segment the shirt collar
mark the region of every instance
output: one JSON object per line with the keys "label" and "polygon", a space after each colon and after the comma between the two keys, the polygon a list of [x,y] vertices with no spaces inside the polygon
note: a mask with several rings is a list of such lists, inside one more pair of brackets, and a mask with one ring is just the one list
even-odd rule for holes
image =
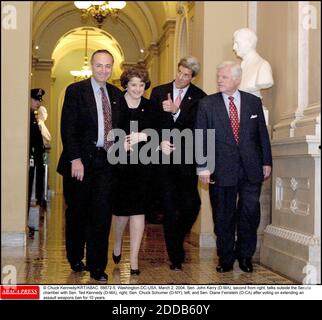
{"label": "shirt collar", "polygon": [[230,100],[227,98],[231,96],[234,97],[234,100],[239,100],[240,96],[240,94],[239,90],[236,90],[232,95],[228,95],[224,93],[222,93],[223,96],[225,100]]}
{"label": "shirt collar", "polygon": [[187,86],[181,89],[176,88],[175,83],[175,81],[173,81],[173,91],[174,95],[176,92],[178,96],[179,92],[179,90],[183,90],[182,92],[182,96],[184,96],[189,88],[190,84]]}
{"label": "shirt collar", "polygon": [[[100,91],[101,85],[98,84],[96,80],[92,77],[91,78],[91,82],[94,92],[99,92],[100,94]],[[106,92],[106,86],[103,87]]]}

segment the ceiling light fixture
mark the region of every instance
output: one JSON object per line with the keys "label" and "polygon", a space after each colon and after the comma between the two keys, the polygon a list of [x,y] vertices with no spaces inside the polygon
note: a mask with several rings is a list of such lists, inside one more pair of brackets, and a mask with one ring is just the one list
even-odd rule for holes
{"label": "ceiling light fixture", "polygon": [[81,10],[81,17],[87,18],[90,14],[96,22],[99,28],[101,28],[103,24],[106,17],[110,15],[113,19],[118,17],[119,10],[123,9],[126,5],[126,1],[75,1],[74,4],[77,8]]}
{"label": "ceiling light fixture", "polygon": [[85,38],[85,49],[84,64],[81,70],[76,70],[70,71],[70,73],[73,77],[74,75],[74,80],[75,82],[89,78],[92,74],[92,71],[91,71],[89,66],[88,65],[87,45],[88,37],[88,31],[86,31]]}

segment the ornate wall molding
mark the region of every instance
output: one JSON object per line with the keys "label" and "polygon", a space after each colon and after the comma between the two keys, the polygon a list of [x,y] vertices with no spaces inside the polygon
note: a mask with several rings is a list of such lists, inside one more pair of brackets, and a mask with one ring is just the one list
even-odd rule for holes
{"label": "ornate wall molding", "polygon": [[50,59],[41,59],[37,57],[33,57],[32,60],[32,67],[36,69],[34,70],[50,71],[52,68],[54,64],[54,60]]}
{"label": "ornate wall molding", "polygon": [[[182,12],[181,14],[177,16],[177,20],[176,27],[174,43],[175,45],[175,61],[178,61],[183,57],[188,55],[190,51],[189,44],[189,32],[190,28],[188,24],[189,24],[189,21],[187,11],[188,9],[185,8],[183,4],[182,5]],[[177,66],[175,63],[174,70],[175,68],[174,73],[176,72]]]}
{"label": "ornate wall molding", "polygon": [[157,44],[160,49],[162,47],[169,36],[171,34],[175,34],[176,20],[174,19],[167,19],[162,28],[163,30],[163,32]]}
{"label": "ornate wall molding", "polygon": [[265,233],[278,237],[295,242],[302,245],[309,246],[315,246],[320,245],[320,241],[318,237],[315,237],[311,235],[308,235],[300,233],[286,229],[278,227],[272,225],[268,225],[265,230]]}
{"label": "ornate wall molding", "polygon": [[320,157],[320,151],[319,147],[320,143],[320,139],[319,139],[314,136],[307,136],[305,137],[300,137],[286,138],[272,141],[272,151],[274,159],[281,158],[289,159],[293,158],[314,157]]}
{"label": "ornate wall molding", "polygon": [[177,1],[176,10],[177,14],[180,15],[184,15],[185,11],[184,12],[184,7],[185,1]]}
{"label": "ornate wall molding", "polygon": [[148,66],[150,65],[151,61],[153,61],[154,58],[158,58],[159,56],[160,50],[158,44],[154,43],[151,43],[146,52],[146,54],[143,60],[145,65]]}
{"label": "ornate wall molding", "polygon": [[175,19],[167,19],[162,28],[163,28],[163,29],[165,33],[175,31],[176,21]]}
{"label": "ornate wall molding", "polygon": [[151,43],[148,49],[148,51],[150,55],[154,55],[158,56],[160,52],[160,48],[159,48],[158,44],[154,43]]}
{"label": "ornate wall molding", "polygon": [[310,214],[310,182],[309,178],[287,177],[276,177],[275,184],[275,193],[276,197],[275,202],[275,209],[287,213],[291,213],[296,215],[307,216]]}

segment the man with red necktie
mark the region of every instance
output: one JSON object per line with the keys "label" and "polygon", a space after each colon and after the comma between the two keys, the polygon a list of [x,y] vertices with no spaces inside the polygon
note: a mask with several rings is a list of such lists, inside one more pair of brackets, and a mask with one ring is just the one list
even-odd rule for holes
{"label": "man with red necktie", "polygon": [[[219,92],[205,97],[200,101],[197,115],[196,128],[204,130],[204,149],[206,150],[207,141],[205,133],[207,129],[215,129],[215,154],[207,157],[215,157],[215,169],[212,173],[206,164],[199,167],[199,179],[204,183],[209,183],[209,193],[213,211],[214,229],[216,236],[217,253],[219,258],[219,263],[216,269],[219,273],[231,271],[236,257],[239,262],[239,267],[245,272],[253,272],[252,257],[256,251],[257,231],[260,221],[260,204],[259,200],[263,181],[269,178],[271,172],[272,162],[271,147],[263,113],[261,99],[251,94],[237,90],[241,80],[242,71],[238,63],[227,61],[217,67],[217,81]],[[235,232],[238,236],[235,241]]]}

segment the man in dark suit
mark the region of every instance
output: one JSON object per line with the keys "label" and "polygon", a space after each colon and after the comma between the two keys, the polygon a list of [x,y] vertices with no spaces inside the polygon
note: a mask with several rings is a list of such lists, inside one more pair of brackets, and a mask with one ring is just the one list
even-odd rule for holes
{"label": "man in dark suit", "polygon": [[[212,174],[206,163],[203,168],[199,168],[199,178],[204,183],[210,183],[209,190],[213,212],[214,226],[216,237],[217,253],[219,257],[219,264],[216,269],[219,272],[227,272],[233,269],[233,265],[236,258],[238,259],[240,268],[245,272],[253,272],[252,257],[256,249],[257,231],[260,221],[260,205],[259,201],[262,182],[270,176],[272,163],[271,148],[260,99],[252,94],[237,90],[241,79],[241,68],[237,63],[228,61],[218,66],[217,79],[218,87],[220,92],[206,97],[200,101],[195,128],[204,130],[204,143],[203,147],[206,153],[206,129],[215,129],[215,154],[207,157],[215,157],[215,168]],[[235,242],[235,233],[237,229],[237,238]]]}
{"label": "man in dark suit", "polygon": [[121,91],[112,85],[105,82],[111,77],[114,60],[110,52],[106,50],[98,50],[92,54],[91,65],[93,74],[91,78],[70,85],[66,91],[61,120],[61,132],[63,148],[57,170],[63,177],[64,198],[67,206],[66,213],[66,243],[67,257],[72,269],[77,272],[84,271],[85,267],[82,261],[86,244],[86,270],[90,270],[90,276],[99,281],[107,281],[105,270],[107,263],[108,240],[112,213],[112,194],[114,190],[114,168],[107,160],[107,152],[113,143],[112,128],[118,127],[119,117],[119,101],[122,95]]}
{"label": "man in dark suit", "polygon": [[[170,269],[178,271],[182,269],[182,263],[185,257],[183,245],[185,236],[191,229],[197,217],[200,207],[200,199],[197,187],[198,179],[196,172],[196,168],[194,163],[187,164],[184,157],[187,147],[193,153],[193,144],[190,140],[190,147],[181,137],[181,148],[170,138],[162,140],[160,144],[160,150],[164,154],[163,159],[168,158],[170,164],[161,164],[159,174],[161,193],[161,201],[164,212],[164,232],[167,250],[171,263]],[[155,106],[158,110],[158,128],[161,139],[163,129],[177,129],[177,137],[184,129],[191,129],[191,134],[194,127],[196,113],[199,100],[206,95],[201,89],[191,83],[191,82],[197,75],[201,66],[195,57],[188,57],[180,60],[175,80],[169,83],[154,88],[150,98],[152,106]],[[181,163],[177,164],[173,160],[175,155],[173,153],[181,153]]]}

